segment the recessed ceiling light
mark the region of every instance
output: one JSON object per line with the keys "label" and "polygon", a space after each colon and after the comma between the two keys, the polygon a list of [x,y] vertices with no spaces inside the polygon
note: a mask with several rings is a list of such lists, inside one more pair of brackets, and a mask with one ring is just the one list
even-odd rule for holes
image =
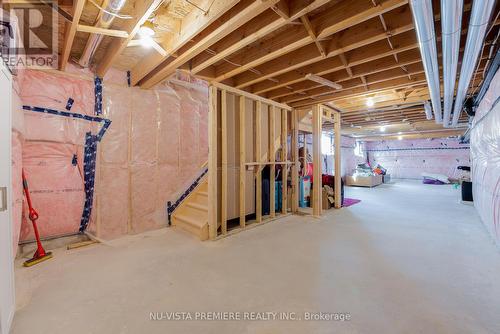
{"label": "recessed ceiling light", "polygon": [[145,47],[152,47],[154,42],[151,36],[143,36],[139,39],[141,44],[141,45]]}
{"label": "recessed ceiling light", "polygon": [[403,136],[398,136],[398,140],[402,140],[403,138]]}
{"label": "recessed ceiling light", "polygon": [[366,100],[366,104],[369,108],[370,107],[374,106],[374,102],[373,99],[370,98]]}
{"label": "recessed ceiling light", "polygon": [[139,34],[144,37],[149,36],[147,37],[151,37],[155,35],[154,27],[153,23],[149,21],[145,21],[143,25],[139,28]]}
{"label": "recessed ceiling light", "polygon": [[380,129],[381,132],[385,132],[386,129],[385,126],[381,126]]}

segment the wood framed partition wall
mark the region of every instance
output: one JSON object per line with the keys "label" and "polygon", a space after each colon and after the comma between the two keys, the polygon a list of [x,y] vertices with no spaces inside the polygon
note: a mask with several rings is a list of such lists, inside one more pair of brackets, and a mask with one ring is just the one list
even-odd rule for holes
{"label": "wood framed partition wall", "polygon": [[[334,127],[334,135],[335,149],[334,156],[335,160],[334,164],[335,176],[334,193],[335,199],[334,206],[336,209],[341,208],[342,204],[338,199],[341,198],[341,117],[340,112],[323,104],[317,104],[312,107],[312,121],[313,153],[313,180],[322,180],[322,161],[321,142],[323,123],[325,121],[332,123]],[[312,203],[313,213],[314,216],[322,216],[322,182],[313,181],[313,199]]]}
{"label": "wood framed partition wall", "polygon": [[[209,203],[208,207],[209,235],[211,239],[228,233],[228,222],[239,221],[239,229],[253,223],[258,224],[270,219],[296,212],[298,208],[298,122],[296,111],[286,105],[215,82],[209,88],[209,140],[208,185]],[[269,173],[269,191],[264,198],[269,198],[269,208],[264,213],[262,205],[267,203],[263,199],[263,172],[266,166]],[[281,195],[276,197],[276,185],[281,181]],[[282,199],[278,204],[282,210],[276,208],[275,197]],[[287,185],[290,173],[290,187]]]}

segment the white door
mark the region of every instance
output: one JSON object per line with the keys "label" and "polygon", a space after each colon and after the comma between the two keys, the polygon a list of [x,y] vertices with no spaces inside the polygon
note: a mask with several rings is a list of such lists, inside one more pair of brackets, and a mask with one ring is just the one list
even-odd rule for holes
{"label": "white door", "polygon": [[12,82],[11,75],[7,68],[3,65],[3,61],[0,57],[0,334],[7,334],[10,328],[15,309],[14,300],[13,249],[11,209],[11,114],[11,102]]}

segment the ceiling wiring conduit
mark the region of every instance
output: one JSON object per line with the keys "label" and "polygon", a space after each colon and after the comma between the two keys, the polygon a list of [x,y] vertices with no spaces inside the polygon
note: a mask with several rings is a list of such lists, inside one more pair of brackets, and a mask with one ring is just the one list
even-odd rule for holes
{"label": "ceiling wiring conduit", "polygon": [[463,0],[441,0],[441,16],[442,38],[443,80],[444,89],[443,126],[447,128],[450,126],[451,113],[453,105],[455,87],[460,45],[462,15],[463,9]]}
{"label": "ceiling wiring conduit", "polygon": [[482,49],[482,45],[484,41],[488,24],[496,0],[474,0],[470,18],[467,39],[464,54],[462,61],[460,76],[453,112],[452,127],[456,127],[458,123],[469,85],[471,80],[480,54]]}
{"label": "ceiling wiring conduit", "polygon": [[429,90],[436,123],[442,123],[442,117],[440,90],[439,71],[434,26],[434,18],[431,0],[410,0],[409,2],[411,6],[415,28],[420,48],[421,56],[424,67],[425,74]]}

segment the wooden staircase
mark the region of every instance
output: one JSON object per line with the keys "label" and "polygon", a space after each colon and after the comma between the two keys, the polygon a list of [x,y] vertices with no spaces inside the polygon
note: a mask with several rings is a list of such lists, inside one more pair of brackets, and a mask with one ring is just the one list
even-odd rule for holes
{"label": "wooden staircase", "polygon": [[201,240],[207,240],[209,237],[208,214],[208,178],[206,174],[198,185],[180,204],[173,213],[171,218],[172,220],[172,225],[177,226],[197,236]]}

